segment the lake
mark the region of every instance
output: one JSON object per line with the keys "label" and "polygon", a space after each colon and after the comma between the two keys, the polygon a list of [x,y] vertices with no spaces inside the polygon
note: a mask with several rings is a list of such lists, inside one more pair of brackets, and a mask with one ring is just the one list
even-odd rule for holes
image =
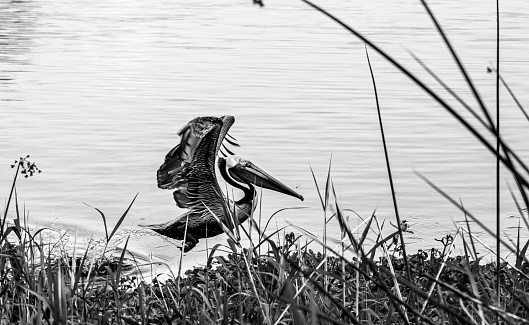
{"label": "lake", "polygon": [[[237,119],[230,133],[242,145],[236,151],[303,195],[305,202],[274,192],[263,190],[261,219],[266,220],[280,208],[303,207],[279,213],[271,222],[270,231],[292,224],[321,235],[324,215],[310,169],[314,170],[320,189],[324,187],[329,164],[340,207],[348,210],[352,227],[373,213],[396,224],[373,91],[364,44],[328,19],[300,1],[266,1],[263,9],[249,1],[120,1],[0,1],[0,169],[1,193],[7,198],[14,171],[8,167],[17,158],[28,154],[43,172],[32,178],[20,179],[17,186],[19,200],[26,208],[30,225],[55,229],[49,240],[65,233],[70,242],[85,243],[91,238],[104,238],[104,227],[99,213],[87,204],[104,211],[112,228],[136,194],[140,193],[115,238],[118,247],[130,233],[130,249],[145,261],[151,259],[176,266],[180,252],[175,244],[137,226],[171,220],[185,211],[176,207],[171,192],[156,188],[156,171],[168,151],[179,141],[177,131],[194,117],[232,115]],[[412,249],[438,247],[435,240],[455,231],[454,223],[464,221],[464,215],[413,173],[420,172],[467,207],[487,225],[495,230],[495,158],[439,105],[373,51],[369,50],[379,97],[400,215],[409,223],[413,232],[405,237]],[[408,0],[386,1],[332,1],[318,3],[383,47],[469,118],[469,114],[420,67],[407,51],[419,57],[474,107],[478,108],[461,75],[420,2]],[[429,3],[453,43],[491,112],[495,107],[495,76],[486,70],[495,59],[495,2],[430,1]],[[522,103],[529,104],[529,12],[524,0],[501,1],[501,72]],[[503,88],[501,92],[502,135],[521,156],[529,159],[527,121]],[[516,236],[519,217],[506,185],[516,186],[506,170],[502,170],[502,234]],[[193,253],[186,254],[184,264],[188,267],[205,264],[206,240],[202,240]],[[225,242],[224,234],[208,240],[208,247]],[[329,236],[340,236],[336,222],[330,221]],[[474,230],[487,240],[477,225]]]}

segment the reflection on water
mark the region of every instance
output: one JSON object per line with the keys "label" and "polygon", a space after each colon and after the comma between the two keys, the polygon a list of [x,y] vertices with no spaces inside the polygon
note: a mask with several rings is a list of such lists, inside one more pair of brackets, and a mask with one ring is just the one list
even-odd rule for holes
{"label": "reflection on water", "polygon": [[[122,239],[141,223],[156,223],[170,220],[184,212],[176,207],[170,192],[157,189],[155,174],[167,151],[177,143],[179,127],[196,116],[229,114],[237,117],[231,133],[242,146],[237,153],[253,161],[305,197],[304,208],[280,212],[271,223],[274,228],[297,223],[313,233],[321,233],[323,216],[309,166],[313,168],[322,188],[332,154],[332,176],[340,204],[366,218],[375,210],[380,218],[394,219],[370,76],[366,63],[364,46],[317,12],[296,1],[268,1],[263,9],[244,1],[238,3],[159,1],[155,5],[148,1],[0,1],[0,143],[0,184],[9,184],[12,178],[9,164],[20,155],[30,154],[44,172],[33,179],[19,181],[18,188],[34,225],[64,227],[84,238],[105,236],[99,213],[82,203],[102,209],[111,227],[119,219],[136,193],[140,193],[118,233]],[[408,238],[416,248],[430,245],[450,231],[465,217],[413,174],[416,169],[463,203],[487,224],[494,225],[494,160],[458,123],[379,57],[372,55],[400,212],[416,232]],[[474,101],[426,14],[414,0],[330,3],[324,5],[372,38],[426,80],[433,82],[408,55],[407,48],[423,59],[470,104]],[[494,57],[495,7],[476,1],[431,3],[489,106],[494,107],[494,79],[485,68]],[[523,0],[512,0],[503,2],[502,72],[522,102],[527,102],[528,49],[528,14]],[[133,233],[128,247],[141,255],[175,264],[180,254],[174,243],[147,232]],[[527,159],[527,128],[522,116],[505,93],[502,115],[505,139]],[[279,208],[300,206],[295,199],[264,190],[260,220],[264,223]],[[196,253],[186,255],[188,265],[205,263],[205,249],[225,240],[221,235],[199,245]],[[508,195],[503,195],[502,214],[508,216],[517,212]],[[504,218],[506,234],[515,235],[516,218]],[[339,235],[335,223],[330,228],[331,235]],[[351,213],[352,224],[361,222]]]}
{"label": "reflection on water", "polygon": [[2,1],[0,4],[0,71],[0,100],[17,100],[5,93],[14,92],[17,87],[9,87],[20,73],[27,72],[28,68],[30,53],[34,45],[33,40],[38,18],[35,12],[36,3],[30,1]]}

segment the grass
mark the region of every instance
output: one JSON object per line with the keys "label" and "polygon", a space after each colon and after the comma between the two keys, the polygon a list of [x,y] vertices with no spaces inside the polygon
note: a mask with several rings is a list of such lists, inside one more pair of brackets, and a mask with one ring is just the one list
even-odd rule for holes
{"label": "grass", "polygon": [[[367,218],[355,229],[350,229],[344,213],[336,203],[332,181],[329,175],[321,199],[325,209],[334,204],[335,212],[328,221],[337,221],[344,231],[341,240],[327,238],[327,255],[310,249],[324,244],[322,239],[299,228],[303,236],[280,229],[268,234],[252,218],[248,230],[241,225],[238,232],[227,228],[227,245],[215,245],[210,251],[206,267],[186,271],[183,276],[161,282],[156,279],[150,281],[123,275],[126,246],[118,259],[112,260],[103,255],[95,260],[88,259],[86,252],[78,256],[62,249],[56,255],[41,238],[42,228],[32,234],[18,204],[16,188],[12,189],[15,214],[13,225],[2,224],[4,231],[0,237],[0,324],[294,324],[407,324],[415,322],[421,324],[492,324],[497,317],[505,324],[523,324],[529,317],[529,264],[525,258],[529,241],[517,247],[518,258],[514,264],[504,262],[498,267],[494,264],[481,264],[481,258],[474,259],[478,239],[473,237],[469,229],[459,228],[454,236],[446,235],[439,247],[407,255],[407,267],[403,257],[404,251],[397,227],[384,228],[385,223],[374,214]],[[452,256],[453,242],[460,235],[469,254],[465,256]],[[243,248],[238,234],[246,234],[251,244]],[[410,231],[404,221],[399,228],[404,233]],[[257,240],[248,234],[253,231],[258,233]],[[501,287],[495,287],[499,275]],[[496,301],[498,291],[502,302]],[[366,244],[371,238],[375,244]]]}
{"label": "grass", "polygon": [[[527,258],[529,223],[522,211],[529,206],[527,194],[529,183],[526,164],[500,136],[499,123],[495,123],[443,30],[424,0],[423,5],[450,51],[468,86],[475,96],[477,108],[465,102],[429,68],[418,61],[494,138],[491,142],[451,105],[374,43],[330,13],[308,1],[303,1],[336,22],[387,60],[412,80],[459,121],[510,173],[518,191],[510,190],[525,227],[521,225],[515,241],[505,241],[499,231],[489,229],[459,201],[452,198],[422,175],[417,174],[434,189],[460,209],[468,222],[441,240],[439,246],[411,253],[406,250],[406,233],[410,231],[406,222],[400,220],[396,196],[392,194],[397,226],[389,226],[374,213],[352,230],[346,212],[337,202],[329,166],[324,188],[320,190],[317,179],[313,172],[314,181],[321,201],[324,230],[330,221],[340,224],[341,235],[340,239],[314,235],[295,225],[297,234],[283,228],[271,232],[268,228],[269,221],[263,225],[251,218],[247,227],[231,219],[232,228],[226,227],[227,243],[209,248],[207,266],[186,271],[182,276],[173,276],[167,281],[127,276],[124,272],[131,268],[124,260],[128,239],[120,257],[113,259],[106,255],[107,246],[132,207],[135,197],[111,231],[109,231],[105,214],[96,208],[104,221],[106,246],[100,256],[89,257],[87,252],[67,251],[60,242],[46,243],[41,235],[46,229],[30,230],[24,207],[19,206],[16,184],[19,176],[30,177],[41,172],[28,156],[16,161],[14,177],[0,225],[0,324],[529,324],[529,262]],[[371,69],[375,99],[389,180],[394,194],[390,160],[386,146],[382,114],[379,106],[375,73]],[[496,238],[496,248],[486,248],[470,227],[470,220]],[[497,258],[494,263],[483,263],[478,246],[489,250]],[[491,68],[525,115],[524,107],[514,96],[497,68]],[[453,256],[455,239],[462,241],[465,254],[461,256]],[[246,237],[250,243],[246,248],[241,243],[241,237]],[[501,245],[505,255],[496,254]],[[506,255],[515,256],[507,262]]]}

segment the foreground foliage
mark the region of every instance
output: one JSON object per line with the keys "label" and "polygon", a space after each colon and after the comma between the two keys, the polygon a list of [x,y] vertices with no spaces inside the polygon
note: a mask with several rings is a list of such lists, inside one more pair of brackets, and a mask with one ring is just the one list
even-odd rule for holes
{"label": "foreground foliage", "polygon": [[[23,158],[19,162],[0,229],[0,324],[348,324],[491,324],[499,320],[505,324],[529,323],[529,264],[525,257],[529,242],[517,247],[515,264],[482,264],[475,248],[470,229],[459,228],[454,237],[449,234],[440,241],[442,247],[405,256],[404,243],[400,240],[399,231],[410,232],[405,220],[388,235],[383,235],[384,223],[374,214],[367,218],[355,229],[350,229],[346,218],[334,199],[334,212],[325,222],[338,222],[342,230],[341,239],[330,239],[325,232],[323,243],[318,237],[308,233],[298,236],[280,229],[267,236],[252,218],[248,230],[239,225],[233,229],[224,228],[228,237],[226,245],[216,245],[210,250],[206,267],[189,270],[182,276],[162,282],[155,277],[152,282],[132,275],[133,265],[125,264],[127,240],[120,257],[108,258],[104,249],[100,256],[88,257],[88,250],[79,256],[63,248],[60,238],[54,243],[44,243],[42,238],[43,228],[32,232],[27,225],[26,215],[19,205],[15,184],[20,171],[37,170],[36,166]],[[329,177],[321,200],[323,211],[329,210],[334,191]],[[107,246],[130,209],[130,205],[109,234],[104,213],[100,211],[105,227],[105,241]],[[467,256],[451,257],[455,236],[461,236]],[[249,247],[242,247],[241,234],[257,233],[258,240],[248,235]],[[8,223],[7,216],[10,205],[14,210],[14,219]],[[319,247],[323,252],[313,252],[313,247]],[[371,235],[374,244],[366,245]]]}
{"label": "foreground foliage", "polygon": [[[226,256],[213,251],[209,266],[186,271],[184,276],[163,282],[157,280],[147,283],[135,277],[119,275],[123,270],[123,261],[119,259],[98,265],[85,265],[84,258],[72,259],[66,254],[60,259],[50,257],[39,263],[28,259],[40,246],[35,244],[14,245],[5,240],[1,255],[0,310],[2,324],[72,324],[310,324],[405,324],[417,317],[420,324],[450,324],[493,323],[498,315],[507,323],[520,324],[529,318],[529,263],[521,262],[519,270],[507,264],[501,265],[501,308],[495,301],[496,266],[492,264],[480,264],[480,260],[472,262],[466,257],[449,257],[446,245],[442,250],[433,249],[408,256],[413,282],[408,284],[398,244],[392,250],[392,254],[371,260],[354,258],[348,261],[338,256],[325,257],[308,249],[291,232],[280,242],[265,241],[259,248],[242,248],[230,239],[226,248],[229,252]],[[96,276],[87,278],[89,268]],[[259,254],[266,244],[268,251]],[[427,302],[424,311],[419,309]],[[429,297],[431,286],[435,288]]]}

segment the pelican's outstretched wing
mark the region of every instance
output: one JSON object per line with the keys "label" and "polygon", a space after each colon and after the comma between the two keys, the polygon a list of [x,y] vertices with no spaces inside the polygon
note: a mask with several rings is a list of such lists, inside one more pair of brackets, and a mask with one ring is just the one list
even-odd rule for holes
{"label": "pelican's outstretched wing", "polygon": [[186,208],[202,213],[205,208],[203,202],[218,212],[224,214],[225,210],[225,205],[221,191],[216,179],[215,170],[215,159],[225,137],[234,120],[233,116],[223,116],[222,118],[210,117],[199,117],[189,122],[179,133],[181,137],[181,142],[167,154],[164,162],[157,173],[159,187],[163,189],[176,189],[174,196],[177,205],[182,208]]}
{"label": "pelican's outstretched wing", "polygon": [[166,155],[165,160],[158,170],[157,177],[158,187],[162,189],[174,189],[182,179],[182,174],[190,164],[192,162],[192,158],[203,137],[215,127],[215,124],[208,118],[203,118],[199,117],[194,119],[184,126],[178,133],[181,138],[181,142],[177,145]]}

